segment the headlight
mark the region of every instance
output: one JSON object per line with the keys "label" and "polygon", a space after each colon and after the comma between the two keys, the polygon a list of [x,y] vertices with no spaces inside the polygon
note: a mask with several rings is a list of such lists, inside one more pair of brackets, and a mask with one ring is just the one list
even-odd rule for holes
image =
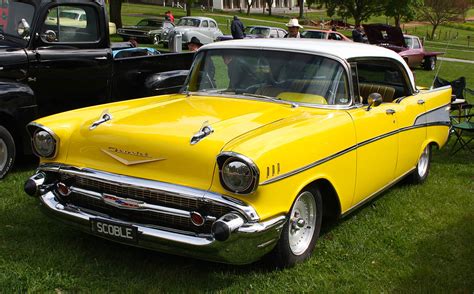
{"label": "headlight", "polygon": [[56,149],[57,141],[52,134],[45,130],[40,128],[35,131],[33,135],[32,140],[33,149],[36,155],[41,157],[50,158],[54,157],[56,154]]}
{"label": "headlight", "polygon": [[[245,157],[235,154],[231,154],[234,156],[228,156],[221,154],[221,158],[217,161],[222,163],[219,164],[220,170],[220,175],[221,183],[224,188],[234,193],[241,194],[248,194],[252,192],[256,189],[258,182],[259,173],[257,168],[253,162]],[[223,156],[226,159],[222,159]]]}

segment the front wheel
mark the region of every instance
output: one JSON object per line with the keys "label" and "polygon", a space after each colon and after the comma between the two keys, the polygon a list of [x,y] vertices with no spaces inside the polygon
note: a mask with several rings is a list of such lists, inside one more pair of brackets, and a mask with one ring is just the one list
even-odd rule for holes
{"label": "front wheel", "polygon": [[153,37],[153,41],[152,39],[154,45],[159,45],[160,41],[160,36],[158,35],[154,35]]}
{"label": "front wheel", "polygon": [[430,56],[432,57],[425,57],[424,61],[423,66],[425,70],[429,70],[431,71],[435,70],[436,64],[436,57],[434,56]]}
{"label": "front wheel", "polygon": [[272,253],[272,261],[279,267],[291,267],[309,258],[311,255],[319,236],[322,219],[322,202],[321,195],[318,189],[304,189],[298,196],[294,202],[290,211],[289,218],[282,231],[280,239],[277,244]]}
{"label": "front wheel", "polygon": [[13,138],[8,130],[2,126],[0,126],[0,179],[4,178],[9,171],[13,166],[15,155],[15,144]]}
{"label": "front wheel", "polygon": [[412,172],[408,178],[409,183],[414,184],[420,184],[424,182],[427,178],[429,174],[430,165],[431,159],[431,145],[427,145],[423,151],[419,159],[415,170]]}

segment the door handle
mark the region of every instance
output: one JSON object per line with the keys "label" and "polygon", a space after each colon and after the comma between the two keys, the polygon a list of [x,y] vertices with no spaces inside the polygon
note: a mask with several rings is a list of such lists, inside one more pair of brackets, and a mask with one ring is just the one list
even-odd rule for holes
{"label": "door handle", "polygon": [[392,115],[395,114],[396,111],[392,109],[387,109],[386,112],[386,114]]}
{"label": "door handle", "polygon": [[104,57],[95,57],[95,60],[107,60],[107,57],[103,56]]}
{"label": "door handle", "polygon": [[425,101],[421,99],[417,101],[417,104],[422,105],[426,102]]}

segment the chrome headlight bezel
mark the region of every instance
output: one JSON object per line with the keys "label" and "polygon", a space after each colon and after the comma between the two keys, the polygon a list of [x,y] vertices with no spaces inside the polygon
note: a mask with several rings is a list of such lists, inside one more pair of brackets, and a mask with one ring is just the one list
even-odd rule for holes
{"label": "chrome headlight bezel", "polygon": [[[31,136],[31,142],[33,153],[37,156],[43,158],[52,159],[56,157],[58,152],[59,140],[58,136],[50,129],[44,126],[34,123],[30,123],[27,128]],[[40,146],[37,144],[50,144],[45,148]],[[48,142],[39,142],[38,139],[42,140]],[[39,136],[43,136],[43,138],[38,138]]]}
{"label": "chrome headlight bezel", "polygon": [[[238,194],[251,194],[257,189],[259,181],[259,170],[255,163],[247,157],[237,153],[233,152],[223,152],[217,157],[217,161],[219,168],[219,172],[220,182],[223,187],[227,190],[233,193]],[[226,173],[226,168],[231,164],[236,164],[245,169],[246,168],[249,174],[247,180],[243,181],[243,185],[239,187],[232,184]]]}

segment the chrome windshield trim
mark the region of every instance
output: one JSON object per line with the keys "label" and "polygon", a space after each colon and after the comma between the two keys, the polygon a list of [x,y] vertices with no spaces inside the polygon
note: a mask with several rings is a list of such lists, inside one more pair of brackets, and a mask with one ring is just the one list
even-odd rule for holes
{"label": "chrome windshield trim", "polygon": [[240,200],[224,195],[204,190],[173,184],[157,181],[110,173],[102,171],[86,168],[82,168],[66,165],[62,165],[58,163],[49,163],[40,165],[38,171],[46,171],[56,172],[88,178],[105,183],[112,183],[124,187],[132,187],[137,189],[152,190],[163,194],[198,200],[209,203],[215,203],[219,205],[223,205],[231,208],[239,212],[249,221],[259,221],[259,216],[254,208]]}

